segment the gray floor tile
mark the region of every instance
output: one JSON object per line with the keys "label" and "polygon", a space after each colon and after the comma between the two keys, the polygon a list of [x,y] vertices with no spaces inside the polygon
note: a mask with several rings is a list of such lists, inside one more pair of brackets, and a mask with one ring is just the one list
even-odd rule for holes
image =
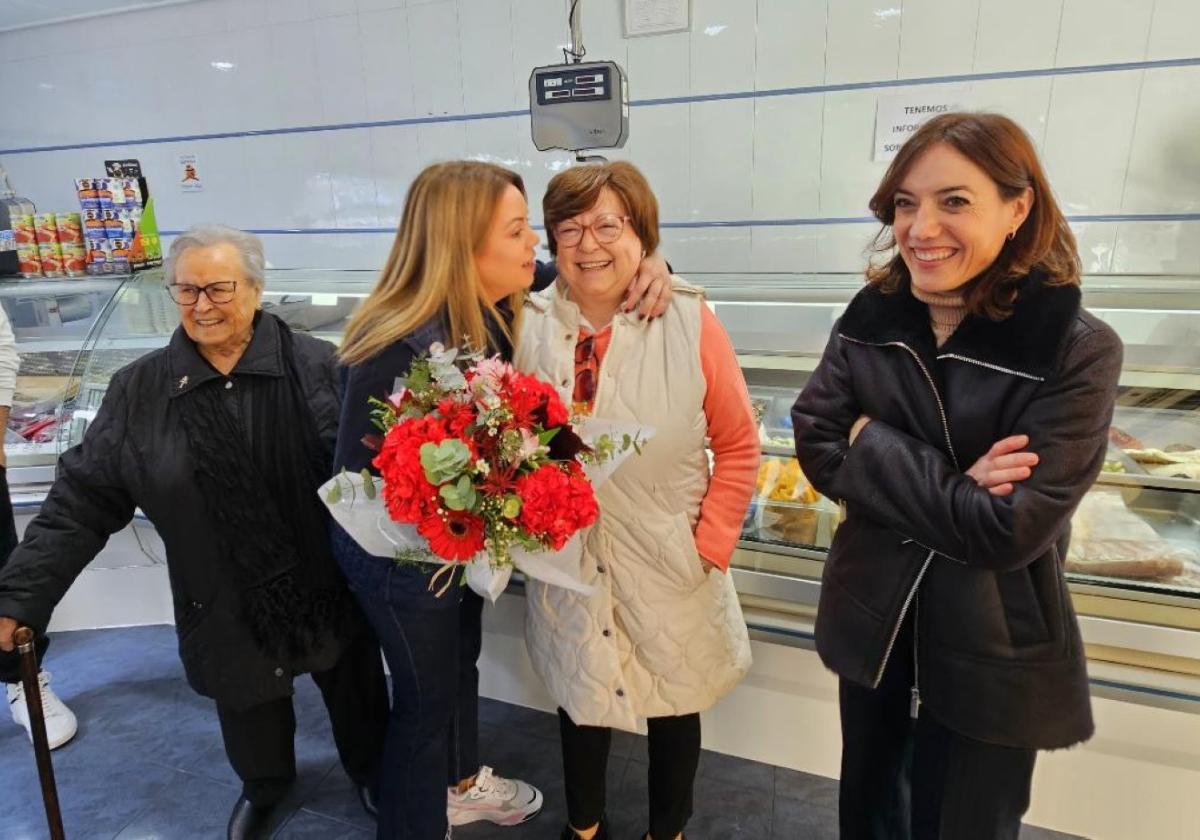
{"label": "gray floor tile", "polygon": [[505,726],[525,737],[548,739],[557,741],[560,736],[559,722],[557,715],[534,709],[518,706],[512,706],[509,716],[504,722]]}
{"label": "gray floor tile", "polygon": [[238,790],[225,785],[178,771],[166,771],[169,775],[152,802],[144,803],[145,809],[117,834],[115,840],[192,840],[196,838],[217,838],[224,835],[230,813],[238,797]]}
{"label": "gray floor tile", "polygon": [[729,785],[757,790],[773,796],[775,785],[775,766],[706,750],[701,751],[697,777],[719,780]]}
{"label": "gray floor tile", "polygon": [[695,838],[721,838],[725,840],[759,840],[770,836],[772,820],[773,795],[769,791],[728,785],[722,780],[698,778],[695,787],[695,812],[688,826],[688,833]]}
{"label": "gray floor tile", "polygon": [[776,768],[774,790],[776,797],[798,800],[814,803],[824,808],[836,811],[838,800],[838,780],[785,768]]}
{"label": "gray floor tile", "polygon": [[1055,831],[1048,829],[1026,824],[1022,826],[1020,834],[1020,840],[1086,840],[1075,835]]}
{"label": "gray floor tile", "polygon": [[274,835],[275,840],[364,840],[374,837],[374,830],[367,830],[302,810],[293,815]]}
{"label": "gray floor tile", "polygon": [[375,821],[362,807],[354,785],[336,762],[318,783],[308,788],[301,803],[301,810],[309,812],[366,831],[374,831]]}
{"label": "gray floor tile", "polygon": [[775,840],[837,840],[838,836],[836,807],[832,809],[818,802],[810,801],[780,796],[774,798],[771,827],[771,837]]}

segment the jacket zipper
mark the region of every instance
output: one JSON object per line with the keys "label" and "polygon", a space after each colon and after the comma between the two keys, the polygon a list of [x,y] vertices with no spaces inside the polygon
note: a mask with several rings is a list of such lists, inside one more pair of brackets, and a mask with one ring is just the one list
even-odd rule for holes
{"label": "jacket zipper", "polygon": [[945,441],[947,445],[949,454],[956,468],[961,470],[950,436],[948,421],[943,402],[931,374],[918,353],[905,343],[897,341],[880,343],[862,341],[839,333],[839,337],[849,342],[867,346],[882,347],[886,346],[903,348],[914,359],[930,387],[936,402],[943,429]]}
{"label": "jacket zipper", "polygon": [[914,604],[913,651],[913,684],[910,690],[910,718],[914,720],[918,718],[921,701],[920,695],[918,634],[919,630],[919,599],[915,599]]}
{"label": "jacket zipper", "polygon": [[1046,378],[986,362],[967,357],[957,354],[950,353],[937,356],[937,360],[950,359],[955,360],[971,364],[1002,373],[1039,382],[1044,382]]}
{"label": "jacket zipper", "polygon": [[[876,674],[872,688],[877,688],[881,681],[897,638],[908,611],[912,605],[922,580],[931,563],[936,552],[930,550],[903,604],[898,618],[894,626],[882,660]],[[918,691],[914,685],[913,692]],[[920,696],[915,694],[914,699]]]}
{"label": "jacket zipper", "polygon": [[[849,342],[867,346],[890,346],[902,348],[914,359],[929,385],[936,402],[948,451],[956,469],[961,470],[951,438],[948,421],[943,401],[930,372],[917,352],[907,344],[900,342],[873,343],[857,340],[839,332],[839,337]],[[878,687],[881,681],[896,640],[909,608],[914,602],[922,580],[937,552],[930,550],[906,598],[892,633],[882,661],[876,675],[874,687]],[[914,681],[910,691],[910,718],[917,718],[921,701],[920,697],[918,663],[918,627],[913,628]]]}

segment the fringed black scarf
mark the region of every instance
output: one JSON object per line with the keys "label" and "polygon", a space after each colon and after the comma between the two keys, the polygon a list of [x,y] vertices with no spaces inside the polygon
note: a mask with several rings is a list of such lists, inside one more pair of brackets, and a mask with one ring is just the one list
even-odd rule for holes
{"label": "fringed black scarf", "polygon": [[180,409],[197,480],[205,498],[210,521],[218,537],[222,558],[240,593],[239,612],[264,654],[294,661],[305,657],[321,641],[346,631],[345,587],[338,578],[329,540],[328,513],[316,491],[331,473],[332,456],[321,441],[296,368],[293,335],[284,322],[276,320],[284,368],[283,377],[254,377],[248,431],[223,404],[224,379],[215,379],[181,396]]}

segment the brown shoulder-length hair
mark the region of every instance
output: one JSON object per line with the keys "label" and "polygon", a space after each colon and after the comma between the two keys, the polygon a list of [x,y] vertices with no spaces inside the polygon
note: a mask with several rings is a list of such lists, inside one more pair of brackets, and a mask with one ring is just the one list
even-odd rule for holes
{"label": "brown shoulder-length hair", "polygon": [[510,341],[522,308],[523,292],[507,297],[507,310],[513,323],[482,295],[474,257],[485,238],[500,200],[510,185],[526,194],[521,176],[495,164],[475,161],[451,161],[431,165],[421,172],[410,186],[392,249],[375,287],[351,317],[344,334],[340,352],[341,361],[351,365],[365,361],[439,314],[445,317],[453,346],[496,349],[496,340],[486,327],[487,314]]}
{"label": "brown shoulder-length hair", "polygon": [[994,181],[1004,201],[1014,200],[1028,188],[1033,191],[1031,211],[1011,240],[1006,240],[994,262],[966,286],[964,296],[968,312],[994,320],[1002,320],[1011,314],[1018,282],[1033,270],[1044,272],[1051,285],[1079,285],[1081,269],[1075,238],[1056,202],[1030,138],[1011,118],[994,113],[947,113],[928,121],[903,145],[868,204],[875,217],[885,226],[875,238],[874,252],[893,255],[885,262],[868,266],[867,281],[888,293],[907,288],[911,276],[898,251],[892,227],[895,218],[894,195],[915,162],[936,144],[946,143],[975,164]]}
{"label": "brown shoulder-length hair", "polygon": [[543,218],[551,254],[557,256],[555,229],[560,223],[587,211],[597,202],[603,188],[608,187],[619,197],[626,209],[630,223],[641,241],[646,254],[654,254],[659,244],[658,209],[657,200],[647,180],[637,167],[625,160],[575,166],[560,172],[551,179],[543,198]]}

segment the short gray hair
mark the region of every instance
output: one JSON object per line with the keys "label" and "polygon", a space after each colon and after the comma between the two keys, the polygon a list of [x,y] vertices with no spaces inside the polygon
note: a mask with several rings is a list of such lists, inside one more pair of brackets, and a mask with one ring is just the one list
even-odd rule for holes
{"label": "short gray hair", "polygon": [[239,252],[246,277],[256,289],[261,290],[264,284],[265,270],[265,261],[262,243],[258,236],[228,226],[216,224],[206,224],[191,227],[176,238],[171,245],[165,264],[165,276],[168,284],[175,282],[175,267],[179,257],[189,249],[209,247],[225,244],[233,245]]}

